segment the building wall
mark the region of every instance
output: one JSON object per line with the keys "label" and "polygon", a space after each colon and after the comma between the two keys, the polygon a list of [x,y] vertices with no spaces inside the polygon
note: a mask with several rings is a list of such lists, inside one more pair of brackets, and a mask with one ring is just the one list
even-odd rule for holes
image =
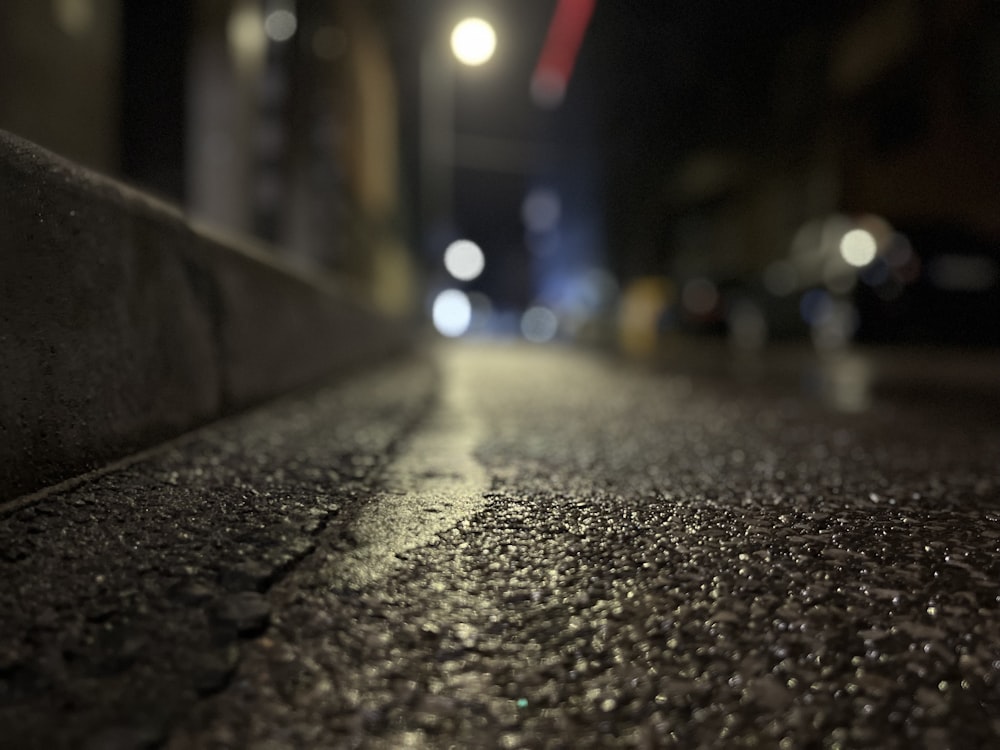
{"label": "building wall", "polygon": [[260,236],[302,269],[335,274],[388,312],[408,312],[414,304],[413,269],[401,237],[397,97],[395,77],[386,46],[384,22],[370,4],[353,0],[301,0],[294,6],[298,24],[294,37],[278,43],[265,37],[264,22],[271,8],[256,0],[232,0],[213,4],[197,4],[188,79],[188,207],[195,216],[211,224]]}
{"label": "building wall", "polygon": [[107,172],[117,172],[119,164],[120,3],[116,0],[4,0],[0,5],[0,127],[40,144],[62,155]]}
{"label": "building wall", "polygon": [[[995,81],[1000,80],[1000,14],[994,2],[919,2],[915,0],[887,0],[843,29],[832,53],[831,76],[845,136],[844,155],[844,209],[874,211],[901,221],[940,222],[964,226],[974,232],[1000,239],[1000,213],[995,209],[1000,198],[1000,111]],[[856,50],[879,42],[892,53],[867,60]]]}

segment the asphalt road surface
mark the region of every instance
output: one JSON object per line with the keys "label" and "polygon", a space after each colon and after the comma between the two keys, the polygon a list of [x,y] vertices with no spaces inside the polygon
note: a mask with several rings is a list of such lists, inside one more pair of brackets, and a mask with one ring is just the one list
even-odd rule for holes
{"label": "asphalt road surface", "polygon": [[383,367],[216,424],[101,474],[33,500],[0,508],[0,748],[205,749],[524,747],[993,748],[1000,744],[1000,428],[993,385],[941,365],[929,381],[901,358],[880,387],[871,359],[842,357],[815,369],[742,367],[735,378],[686,366],[682,355],[645,369],[573,350],[497,344],[450,348]]}

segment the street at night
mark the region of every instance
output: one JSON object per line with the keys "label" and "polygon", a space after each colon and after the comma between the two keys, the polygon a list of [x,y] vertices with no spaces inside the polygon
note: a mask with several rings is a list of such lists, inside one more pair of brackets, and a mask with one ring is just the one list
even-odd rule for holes
{"label": "street at night", "polygon": [[1,0],[0,5],[0,750],[248,750],[566,748],[993,750],[1000,747],[1000,17],[995,0],[170,0]]}
{"label": "street at night", "polygon": [[169,748],[426,747],[989,747],[998,741],[1000,537],[995,402],[936,398],[914,379],[854,384],[873,391],[866,411],[845,412],[816,395],[775,386],[772,377],[745,380],[616,362],[603,356],[509,344],[446,348],[215,424],[133,462],[4,513],[2,723],[5,747]]}

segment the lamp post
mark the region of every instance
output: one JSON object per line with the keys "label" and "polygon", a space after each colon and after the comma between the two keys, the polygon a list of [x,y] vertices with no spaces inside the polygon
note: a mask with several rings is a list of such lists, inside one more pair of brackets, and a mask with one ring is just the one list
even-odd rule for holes
{"label": "lamp post", "polygon": [[452,231],[453,213],[453,173],[455,162],[455,114],[454,110],[456,62],[473,67],[485,64],[493,57],[497,44],[496,32],[491,24],[484,19],[470,17],[459,21],[451,30],[447,40],[436,33],[423,48],[420,60],[420,129],[421,215],[425,238]]}

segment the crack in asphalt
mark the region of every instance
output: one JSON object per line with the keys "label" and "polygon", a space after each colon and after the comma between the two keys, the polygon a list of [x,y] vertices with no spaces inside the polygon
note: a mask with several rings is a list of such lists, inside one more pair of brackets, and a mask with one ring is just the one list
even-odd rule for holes
{"label": "crack in asphalt", "polygon": [[226,691],[248,641],[266,631],[273,615],[272,591],[312,556],[324,540],[340,538],[381,489],[383,472],[407,434],[419,427],[430,410],[437,381],[436,369],[424,358],[410,358],[367,373],[364,378],[344,378],[225,419],[108,468],[60,485],[0,510],[0,692],[0,748],[117,748],[157,746],[168,737],[172,726],[206,696]]}

